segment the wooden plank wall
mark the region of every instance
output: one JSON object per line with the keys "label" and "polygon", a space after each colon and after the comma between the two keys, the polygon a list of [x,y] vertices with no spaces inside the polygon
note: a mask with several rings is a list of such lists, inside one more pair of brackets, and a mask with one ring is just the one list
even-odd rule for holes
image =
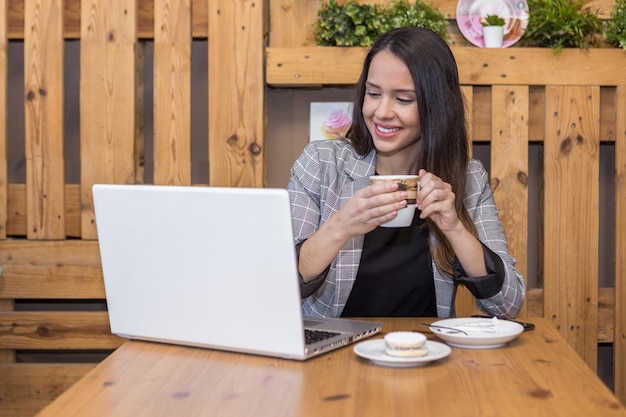
{"label": "wooden plank wall", "polygon": [[[110,334],[106,309],[91,192],[93,183],[145,183],[144,89],[153,88],[154,136],[153,183],[191,185],[191,68],[193,39],[206,40],[209,36],[220,41],[209,42],[210,69],[199,85],[207,85],[209,169],[207,185],[262,187],[264,183],[264,99],[263,58],[267,15],[265,2],[186,0],[0,0],[0,98],[7,106],[24,106],[24,138],[27,173],[25,183],[9,183],[6,112],[0,112],[0,337],[0,416],[32,416],[124,341]],[[80,40],[80,182],[68,184],[65,179],[64,84],[66,71],[63,58],[67,40]],[[7,103],[8,42],[24,43],[24,102]],[[154,61],[144,62],[142,40],[154,40]],[[145,85],[143,78],[145,65],[153,65],[154,85]]]}
{"label": "wooden plank wall", "polygon": [[[0,0],[0,98],[9,106],[24,105],[26,183],[9,183],[7,171],[6,113],[0,112],[0,299],[0,416],[30,416],[49,402],[123,341],[109,334],[90,187],[95,182],[138,183],[145,182],[143,89],[154,88],[154,183],[189,185],[191,165],[190,131],[191,39],[208,39],[209,69],[207,76],[209,185],[264,186],[264,87],[343,85],[354,83],[365,51],[354,47],[323,54],[313,45],[312,26],[320,1],[272,0],[258,2],[217,0]],[[626,55],[567,50],[558,60],[547,50],[516,48],[494,51],[468,47],[452,24],[452,31],[475,142],[491,142],[491,180],[513,252],[525,272],[529,251],[540,251],[542,286],[530,291],[524,314],[548,316],[592,367],[596,368],[597,342],[613,343],[615,354],[615,391],[626,403],[626,242],[626,72]],[[616,159],[615,286],[598,289],[599,143],[614,143]],[[80,183],[65,182],[63,114],[64,39],[80,39]],[[24,42],[24,103],[7,103],[7,48],[10,41]],[[529,178],[527,154],[531,143],[540,143],[543,150],[542,178]],[[530,209],[540,213],[540,248],[527,248]],[[528,182],[541,181],[543,205],[528,207]],[[143,62],[141,39],[154,39],[154,62]],[[434,2],[453,22],[456,0],[438,0]],[[611,12],[612,0],[588,1],[606,17]],[[143,66],[153,65],[155,85],[143,85]],[[269,48],[264,47],[269,29]],[[272,25],[266,28],[269,13]]]}
{"label": "wooden plank wall", "polygon": [[[472,47],[460,34],[454,22],[457,0],[435,0],[434,4],[449,18],[451,36],[470,116],[469,125],[475,143],[490,142],[491,183],[509,241],[511,251],[523,273],[529,272],[529,253],[536,251],[539,263],[537,267],[538,287],[530,289],[521,315],[548,317],[591,368],[597,369],[598,343],[612,343],[614,350],[614,382],[616,395],[626,403],[625,295],[626,271],[625,233],[626,203],[624,146],[626,142],[626,109],[624,98],[626,87],[626,55],[619,49],[566,50],[556,57],[550,49],[518,47],[493,50]],[[312,24],[315,20],[320,3],[270,0],[271,27],[266,67],[266,82],[273,87],[306,88],[354,84],[358,78],[366,48],[320,48],[315,46]],[[601,143],[615,144],[616,181],[613,185],[616,194],[615,229],[607,238],[615,241],[614,287],[600,288],[599,263],[599,226],[601,222],[599,170]],[[539,178],[529,178],[529,149],[534,144],[541,145]],[[609,18],[614,2],[610,0],[597,0],[586,3],[604,19]],[[461,315],[473,313],[473,307],[464,293],[456,305]],[[537,206],[530,206],[529,187],[531,181],[539,187],[539,200]],[[528,247],[528,232],[533,229],[539,230],[538,247]],[[537,215],[538,225],[528,223],[532,213]],[[379,3],[367,0],[360,3]]]}
{"label": "wooden plank wall", "polygon": [[28,34],[24,39],[25,125],[26,175],[27,238],[35,240],[52,239],[63,239],[65,218],[64,201],[64,179],[63,134],[63,82],[63,61],[57,58],[63,55],[63,35],[62,4],[60,0],[45,2],[26,0],[24,23]]}

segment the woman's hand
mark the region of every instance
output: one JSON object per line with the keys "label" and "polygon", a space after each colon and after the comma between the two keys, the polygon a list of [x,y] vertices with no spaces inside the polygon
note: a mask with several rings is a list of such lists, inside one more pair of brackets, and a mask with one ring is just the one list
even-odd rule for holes
{"label": "woman's hand", "polygon": [[417,208],[421,211],[420,218],[430,218],[444,234],[455,231],[459,226],[463,227],[458,218],[455,205],[455,195],[452,190],[451,185],[445,182],[441,178],[423,169],[419,169],[420,184],[420,190],[417,196]]}
{"label": "woman's hand", "polygon": [[389,182],[389,183],[372,184],[357,191],[353,196],[329,221],[336,228],[340,229],[346,240],[353,237],[366,234],[380,225],[396,217],[398,211],[406,206],[407,191],[398,191],[398,184]]}
{"label": "woman's hand", "polygon": [[337,255],[343,245],[350,239],[356,236],[365,234],[397,216],[397,211],[406,206],[407,191],[397,191],[398,186],[395,182],[370,185],[357,191],[347,203],[315,232],[301,247],[298,267],[303,280],[307,282],[320,275]]}
{"label": "woman's hand", "polygon": [[471,234],[458,218],[455,206],[455,195],[452,191],[451,186],[433,174],[421,169],[419,173],[420,181],[420,191],[417,196],[418,203],[417,207],[421,210],[420,218],[430,218],[442,232],[450,244],[456,256],[468,277],[478,277],[486,275],[487,271],[484,259],[482,246],[478,239]]}

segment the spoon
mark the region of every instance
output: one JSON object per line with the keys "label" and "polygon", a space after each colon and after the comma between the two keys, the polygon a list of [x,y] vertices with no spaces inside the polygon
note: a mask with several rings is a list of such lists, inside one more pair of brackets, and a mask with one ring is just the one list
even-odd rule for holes
{"label": "spoon", "polygon": [[464,334],[464,335],[468,336],[468,333],[462,330],[451,327],[444,326],[431,324],[425,323],[419,323],[424,326],[442,329],[448,330]]}

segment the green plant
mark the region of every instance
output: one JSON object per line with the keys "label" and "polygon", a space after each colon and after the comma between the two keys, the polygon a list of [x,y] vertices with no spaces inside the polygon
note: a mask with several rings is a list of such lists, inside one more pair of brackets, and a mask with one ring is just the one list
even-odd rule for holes
{"label": "green plant", "polygon": [[413,26],[426,28],[436,33],[446,41],[450,41],[447,31],[448,27],[448,23],[444,15],[430,3],[430,5],[424,1],[418,0],[411,4],[406,0],[394,0],[389,2],[389,6],[385,10],[385,17],[381,34],[395,28],[402,27],[411,27]]}
{"label": "green plant", "polygon": [[497,15],[493,14],[488,14],[482,19],[481,20],[481,25],[484,26],[504,26],[506,22],[505,23],[505,19]]}
{"label": "green plant", "polygon": [[360,5],[354,1],[349,2],[344,6],[338,5],[334,0],[330,0],[319,8],[317,20],[314,25],[316,41],[319,46],[357,46],[366,47],[371,46],[377,37],[391,29],[398,27],[416,26],[428,28],[438,34],[448,42],[450,37],[447,32],[448,23],[444,16],[438,10],[422,1],[418,0],[411,4],[406,0],[395,0],[384,4]]}
{"label": "green plant", "polygon": [[322,5],[318,12],[318,18],[315,24],[315,31],[317,44],[324,46],[368,46],[372,44],[374,39],[378,37],[382,23],[380,6],[360,5],[354,2],[350,2],[344,6],[338,5],[334,0],[330,0],[329,2]]}
{"label": "green plant", "polygon": [[606,23],[604,34],[604,38],[610,43],[622,49],[626,49],[626,0],[616,0],[610,19]]}
{"label": "green plant", "polygon": [[528,24],[523,34],[524,44],[534,46],[547,46],[552,48],[557,55],[563,48],[572,47],[587,49],[591,45],[598,45],[598,36],[602,31],[602,23],[598,16],[587,7],[583,8],[586,0],[528,0],[529,15]]}

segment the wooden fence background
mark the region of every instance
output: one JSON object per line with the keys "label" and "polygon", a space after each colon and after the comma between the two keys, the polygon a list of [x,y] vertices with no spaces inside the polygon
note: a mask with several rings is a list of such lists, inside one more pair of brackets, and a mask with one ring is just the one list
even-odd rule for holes
{"label": "wooden fence background", "polygon": [[[263,186],[263,122],[264,96],[263,59],[267,12],[264,2],[231,1],[145,0],[0,0],[0,99],[7,106],[24,106],[26,183],[8,183],[6,113],[0,113],[0,264],[4,270],[0,282],[0,416],[31,416],[92,368],[94,364],[123,341],[109,333],[95,226],[91,193],[93,183],[144,183],[144,88],[154,88],[154,184],[191,184],[191,47],[193,39],[217,39],[207,45],[213,66],[206,76],[208,101],[209,175],[211,185]],[[64,41],[80,39],[80,183],[66,183],[64,177]],[[7,43],[24,42],[24,102],[7,103]],[[144,62],[141,45],[143,39],[154,41],[154,62]],[[143,84],[143,65],[153,65],[154,86]]]}
{"label": "wooden fence background", "polygon": [[[191,184],[191,90],[191,47],[193,39],[208,39],[209,70],[204,81],[208,86],[208,185],[264,187],[265,163],[265,88],[312,88],[355,83],[365,50],[361,48],[315,48],[311,28],[320,1],[276,0],[0,0],[0,100],[9,106],[24,106],[24,156],[26,163],[26,183],[10,183],[7,168],[7,113],[0,113],[0,285],[0,416],[32,416],[124,341],[109,333],[91,197],[92,183],[145,183],[144,89],[153,88],[154,136],[154,184]],[[529,250],[540,252],[540,287],[531,289],[523,314],[548,317],[592,368],[596,368],[598,343],[613,343],[616,395],[626,403],[626,243],[626,54],[618,49],[567,50],[557,57],[549,49],[519,48],[488,50],[467,46],[454,27],[456,0],[439,0],[434,3],[449,17],[474,140],[491,143],[491,180],[513,254],[526,274]],[[64,137],[64,41],[80,40],[80,182],[65,182]],[[615,146],[615,212],[613,286],[599,289],[599,147],[602,142]],[[7,102],[7,50],[9,42],[24,42],[24,102]],[[529,178],[528,150],[536,142],[542,145],[541,178]],[[539,205],[529,206],[528,181],[538,181],[542,190]],[[140,45],[143,40],[154,41],[154,61],[145,62]],[[528,230],[537,226],[541,238],[539,248],[527,247]],[[610,0],[589,1],[606,19],[613,5]],[[144,65],[153,65],[154,83],[146,86],[142,77]],[[539,225],[529,224],[529,214],[539,213]],[[461,312],[472,308],[460,301]]]}

